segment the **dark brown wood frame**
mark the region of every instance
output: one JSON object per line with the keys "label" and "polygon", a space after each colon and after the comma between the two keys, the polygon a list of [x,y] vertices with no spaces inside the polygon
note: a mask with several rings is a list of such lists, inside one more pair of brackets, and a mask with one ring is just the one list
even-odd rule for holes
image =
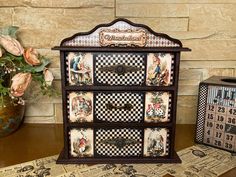
{"label": "dark brown wood frame", "polygon": [[[62,79],[61,83],[62,87],[63,112],[64,132],[64,148],[61,153],[56,163],[87,163],[91,164],[98,163],[107,163],[109,160],[109,163],[177,163],[181,162],[178,156],[174,150],[175,138],[176,110],[177,103],[178,81],[179,73],[180,51],[192,51],[188,48],[183,48],[182,43],[178,40],[172,38],[165,34],[155,32],[145,25],[135,24],[125,19],[117,19],[112,22],[108,24],[102,24],[97,26],[89,32],[78,33],[66,39],[62,40],[61,45],[55,47],[51,49],[56,50],[60,50],[61,72]],[[166,52],[174,54],[174,72],[173,85],[169,86],[108,86],[95,86],[97,85],[89,86],[69,86],[66,80],[66,63],[65,52],[71,52],[69,51],[86,52],[143,52],[148,53],[152,52],[156,53],[161,52]],[[68,123],[67,100],[67,93],[74,91],[102,91],[110,91],[114,90],[119,91],[168,91],[172,93],[171,122],[162,123],[144,123],[146,122],[138,123],[95,123],[97,122],[89,123]],[[116,157],[109,158],[105,157],[79,158],[71,158],[69,154],[69,143],[68,132],[70,128],[76,128],[80,127],[119,128],[123,127],[144,128],[164,127],[169,129],[170,133],[169,142],[170,140],[169,154],[168,156],[160,157],[148,157],[124,158]],[[90,34],[100,27],[108,27],[114,24],[119,21],[124,21],[131,25],[137,27],[141,27],[145,29],[156,36],[159,36],[168,39],[173,42],[177,43],[180,47],[112,47],[75,47],[63,46],[63,43],[76,37]]]}

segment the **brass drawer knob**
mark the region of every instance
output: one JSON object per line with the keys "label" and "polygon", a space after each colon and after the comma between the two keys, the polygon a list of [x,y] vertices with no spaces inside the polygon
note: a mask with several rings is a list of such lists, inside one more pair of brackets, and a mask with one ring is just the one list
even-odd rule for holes
{"label": "brass drawer knob", "polygon": [[101,141],[101,143],[106,144],[114,145],[115,146],[119,149],[121,149],[125,147],[127,145],[133,145],[139,143],[139,141],[137,140],[132,139],[128,139],[121,137],[117,138],[109,139],[106,139]]}
{"label": "brass drawer knob", "polygon": [[107,109],[111,110],[114,109],[122,109],[130,111],[133,107],[133,105],[129,103],[124,104],[124,106],[116,106],[111,103],[107,103],[109,104],[106,104]]}
{"label": "brass drawer knob", "polygon": [[117,64],[119,65],[115,65],[104,67],[99,68],[98,70],[106,72],[111,72],[115,73],[119,75],[124,75],[126,73],[131,72],[135,72],[140,70],[142,69],[134,66],[129,66],[122,64]]}

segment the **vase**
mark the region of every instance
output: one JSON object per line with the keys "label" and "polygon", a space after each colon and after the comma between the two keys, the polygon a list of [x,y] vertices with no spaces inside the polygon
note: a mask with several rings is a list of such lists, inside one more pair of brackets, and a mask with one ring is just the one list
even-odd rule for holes
{"label": "vase", "polygon": [[3,106],[0,106],[0,137],[3,137],[8,135],[12,133],[18,129],[23,121],[25,109],[25,105],[14,103],[10,97],[3,97]]}

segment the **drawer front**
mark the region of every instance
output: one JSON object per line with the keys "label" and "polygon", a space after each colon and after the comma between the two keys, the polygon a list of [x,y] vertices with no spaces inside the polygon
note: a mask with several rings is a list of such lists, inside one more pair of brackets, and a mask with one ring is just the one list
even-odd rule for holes
{"label": "drawer front", "polygon": [[169,155],[170,141],[169,135],[170,135],[169,129],[165,128],[71,128],[68,133],[69,133],[69,142],[70,156],[75,158],[100,157],[158,157],[165,156]]}
{"label": "drawer front", "polygon": [[147,54],[141,53],[95,53],[94,55],[95,67],[95,80],[96,84],[107,85],[142,85],[145,81],[145,61],[147,57]]}
{"label": "drawer front", "polygon": [[174,68],[175,62],[173,53],[128,53],[120,52],[122,53],[100,52],[65,52],[66,66],[66,77],[68,85],[75,85],[79,86],[88,85],[96,85],[119,86],[136,86],[140,85],[147,86],[168,86],[173,85],[174,81]]}
{"label": "drawer front", "polygon": [[165,122],[169,122],[171,119],[171,100],[172,94],[169,92],[114,92],[107,91],[105,92],[87,92],[75,91],[68,94],[67,104],[68,118],[69,122],[107,122],[111,123],[120,122],[128,123],[137,122],[146,122],[150,123]]}
{"label": "drawer front", "polygon": [[99,93],[95,93],[95,116],[98,121],[111,122],[140,122],[143,120],[144,104],[144,93],[122,92],[116,92],[118,93],[110,92],[101,92]]}
{"label": "drawer front", "polygon": [[109,157],[128,157],[135,156],[137,157],[142,155],[142,130],[140,129],[123,128],[121,129],[104,129],[100,128],[102,129],[96,129],[95,132],[95,154],[96,156]]}

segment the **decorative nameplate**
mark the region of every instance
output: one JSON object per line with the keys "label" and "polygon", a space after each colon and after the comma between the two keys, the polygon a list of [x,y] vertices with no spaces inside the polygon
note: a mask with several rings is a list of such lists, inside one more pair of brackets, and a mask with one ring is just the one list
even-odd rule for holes
{"label": "decorative nameplate", "polygon": [[100,45],[103,46],[113,46],[111,45],[118,46],[137,46],[142,47],[146,45],[147,36],[145,30],[141,29],[137,30],[133,30],[129,29],[130,30],[109,29],[105,29],[107,30],[102,30],[99,34]]}

